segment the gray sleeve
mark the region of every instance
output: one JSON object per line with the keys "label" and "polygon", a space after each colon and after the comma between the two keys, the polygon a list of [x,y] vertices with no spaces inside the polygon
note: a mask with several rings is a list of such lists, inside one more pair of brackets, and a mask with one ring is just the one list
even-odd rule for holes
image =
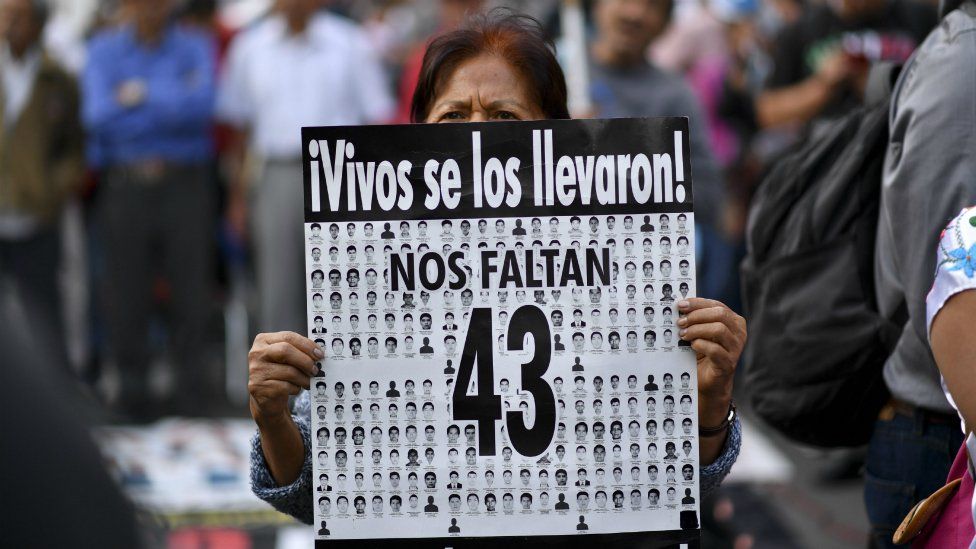
{"label": "gray sleeve", "polygon": [[721,455],[712,463],[701,468],[700,475],[700,492],[702,499],[716,489],[729,473],[739,454],[741,446],[741,424],[737,416],[729,432]]}
{"label": "gray sleeve", "polygon": [[310,417],[308,411],[308,392],[298,399],[294,408],[295,413],[292,417],[301,434],[304,447],[304,461],[300,475],[292,484],[279,487],[272,475],[265,459],[259,435],[255,433],[252,442],[250,461],[251,486],[253,493],[279,511],[289,515],[307,524],[313,524],[312,480],[311,433]]}
{"label": "gray sleeve", "polygon": [[[927,407],[946,408],[926,337],[926,297],[933,283],[934,271],[931,260],[942,229],[963,208],[976,202],[976,72],[976,19],[958,11],[947,17],[919,49],[911,65],[904,69],[893,111],[883,184],[883,209],[879,226],[878,264],[879,294],[890,307],[895,297],[905,296],[909,319],[885,373],[886,380],[896,396]],[[917,386],[924,380],[928,393],[921,392]],[[894,290],[894,296],[886,295],[886,287]]]}

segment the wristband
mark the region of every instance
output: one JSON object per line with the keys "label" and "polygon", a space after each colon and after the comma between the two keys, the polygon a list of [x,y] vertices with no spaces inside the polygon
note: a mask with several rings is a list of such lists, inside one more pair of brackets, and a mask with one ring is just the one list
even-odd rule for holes
{"label": "wristband", "polygon": [[734,401],[730,401],[730,404],[728,414],[725,420],[719,426],[708,428],[699,426],[699,435],[702,437],[714,437],[724,433],[734,421],[737,415]]}

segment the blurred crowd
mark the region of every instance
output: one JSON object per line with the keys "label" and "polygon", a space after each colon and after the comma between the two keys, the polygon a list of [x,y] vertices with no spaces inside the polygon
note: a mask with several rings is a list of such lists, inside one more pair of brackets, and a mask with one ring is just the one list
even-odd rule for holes
{"label": "blurred crowd", "polygon": [[[737,306],[737,266],[750,196],[765,168],[783,151],[815,130],[818,120],[837,116],[857,105],[872,61],[904,61],[935,23],[936,6],[916,0],[611,0],[582,3],[586,42],[573,57],[558,1],[414,0],[333,1],[315,0],[123,0],[90,2],[87,14],[42,0],[2,0],[3,133],[0,144],[0,272],[5,303],[26,321],[55,366],[95,386],[106,371],[117,372],[116,388],[106,397],[122,416],[145,420],[163,413],[206,414],[206,403],[220,402],[223,393],[222,340],[233,336],[223,320],[231,300],[247,313],[245,342],[255,331],[303,330],[302,280],[300,126],[406,123],[425,45],[432,37],[459,24],[466,13],[504,5],[538,17],[555,41],[576,96],[585,97],[579,117],[691,116],[699,243],[699,292]],[[166,363],[175,391],[161,402],[150,386],[151,364]]]}
{"label": "blurred crowd", "polygon": [[[89,0],[84,1],[0,0],[0,319],[27,327],[24,344],[42,354],[52,376],[76,378],[121,419],[143,421],[169,414],[208,415],[236,411],[225,387],[244,384],[242,352],[257,331],[305,331],[302,234],[301,126],[408,123],[424,49],[432,37],[456,27],[467,13],[502,6],[527,13],[544,23],[569,79],[575,117],[690,116],[696,197],[698,292],[741,309],[738,274],[749,205],[759,181],[777,159],[862,103],[871,66],[880,61],[904,63],[937,24],[937,4],[929,0],[509,0]],[[565,5],[579,6],[584,16],[583,45],[566,26]],[[171,389],[159,391],[152,372],[162,369]]]}

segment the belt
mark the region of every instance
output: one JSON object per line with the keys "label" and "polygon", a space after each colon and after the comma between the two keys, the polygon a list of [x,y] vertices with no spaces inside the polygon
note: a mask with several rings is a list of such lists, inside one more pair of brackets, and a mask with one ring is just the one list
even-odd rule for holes
{"label": "belt", "polygon": [[186,163],[176,163],[159,159],[150,159],[135,162],[112,165],[107,169],[110,174],[122,176],[133,182],[145,185],[155,185],[169,176],[189,170],[201,168],[202,164]]}
{"label": "belt", "polygon": [[892,420],[895,414],[913,418],[920,414],[927,423],[940,424],[954,424],[959,422],[958,415],[936,411],[919,407],[892,396],[879,413],[879,418],[883,420]]}
{"label": "belt", "polygon": [[263,162],[267,165],[284,165],[293,166],[296,164],[302,165],[304,159],[300,156],[275,156],[273,157],[267,157],[263,158]]}

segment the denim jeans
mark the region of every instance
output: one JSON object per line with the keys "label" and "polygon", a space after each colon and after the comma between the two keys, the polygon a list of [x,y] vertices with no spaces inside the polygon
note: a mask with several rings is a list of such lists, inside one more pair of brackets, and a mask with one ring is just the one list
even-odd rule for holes
{"label": "denim jeans", "polygon": [[64,321],[62,315],[61,290],[57,280],[60,270],[61,247],[60,226],[43,227],[35,234],[23,239],[12,240],[0,239],[0,299],[5,299],[5,281],[12,282],[13,296],[22,308],[29,332],[34,339],[32,344],[46,352],[46,360],[42,363],[54,365],[54,373],[60,376],[67,374],[67,379],[73,378],[64,341]]}
{"label": "denim jeans", "polygon": [[869,444],[866,465],[865,503],[871,527],[871,548],[893,548],[892,535],[910,509],[919,501],[943,486],[952,462],[963,440],[960,423],[951,416],[916,410],[912,417],[898,412],[890,418],[878,418]]}

